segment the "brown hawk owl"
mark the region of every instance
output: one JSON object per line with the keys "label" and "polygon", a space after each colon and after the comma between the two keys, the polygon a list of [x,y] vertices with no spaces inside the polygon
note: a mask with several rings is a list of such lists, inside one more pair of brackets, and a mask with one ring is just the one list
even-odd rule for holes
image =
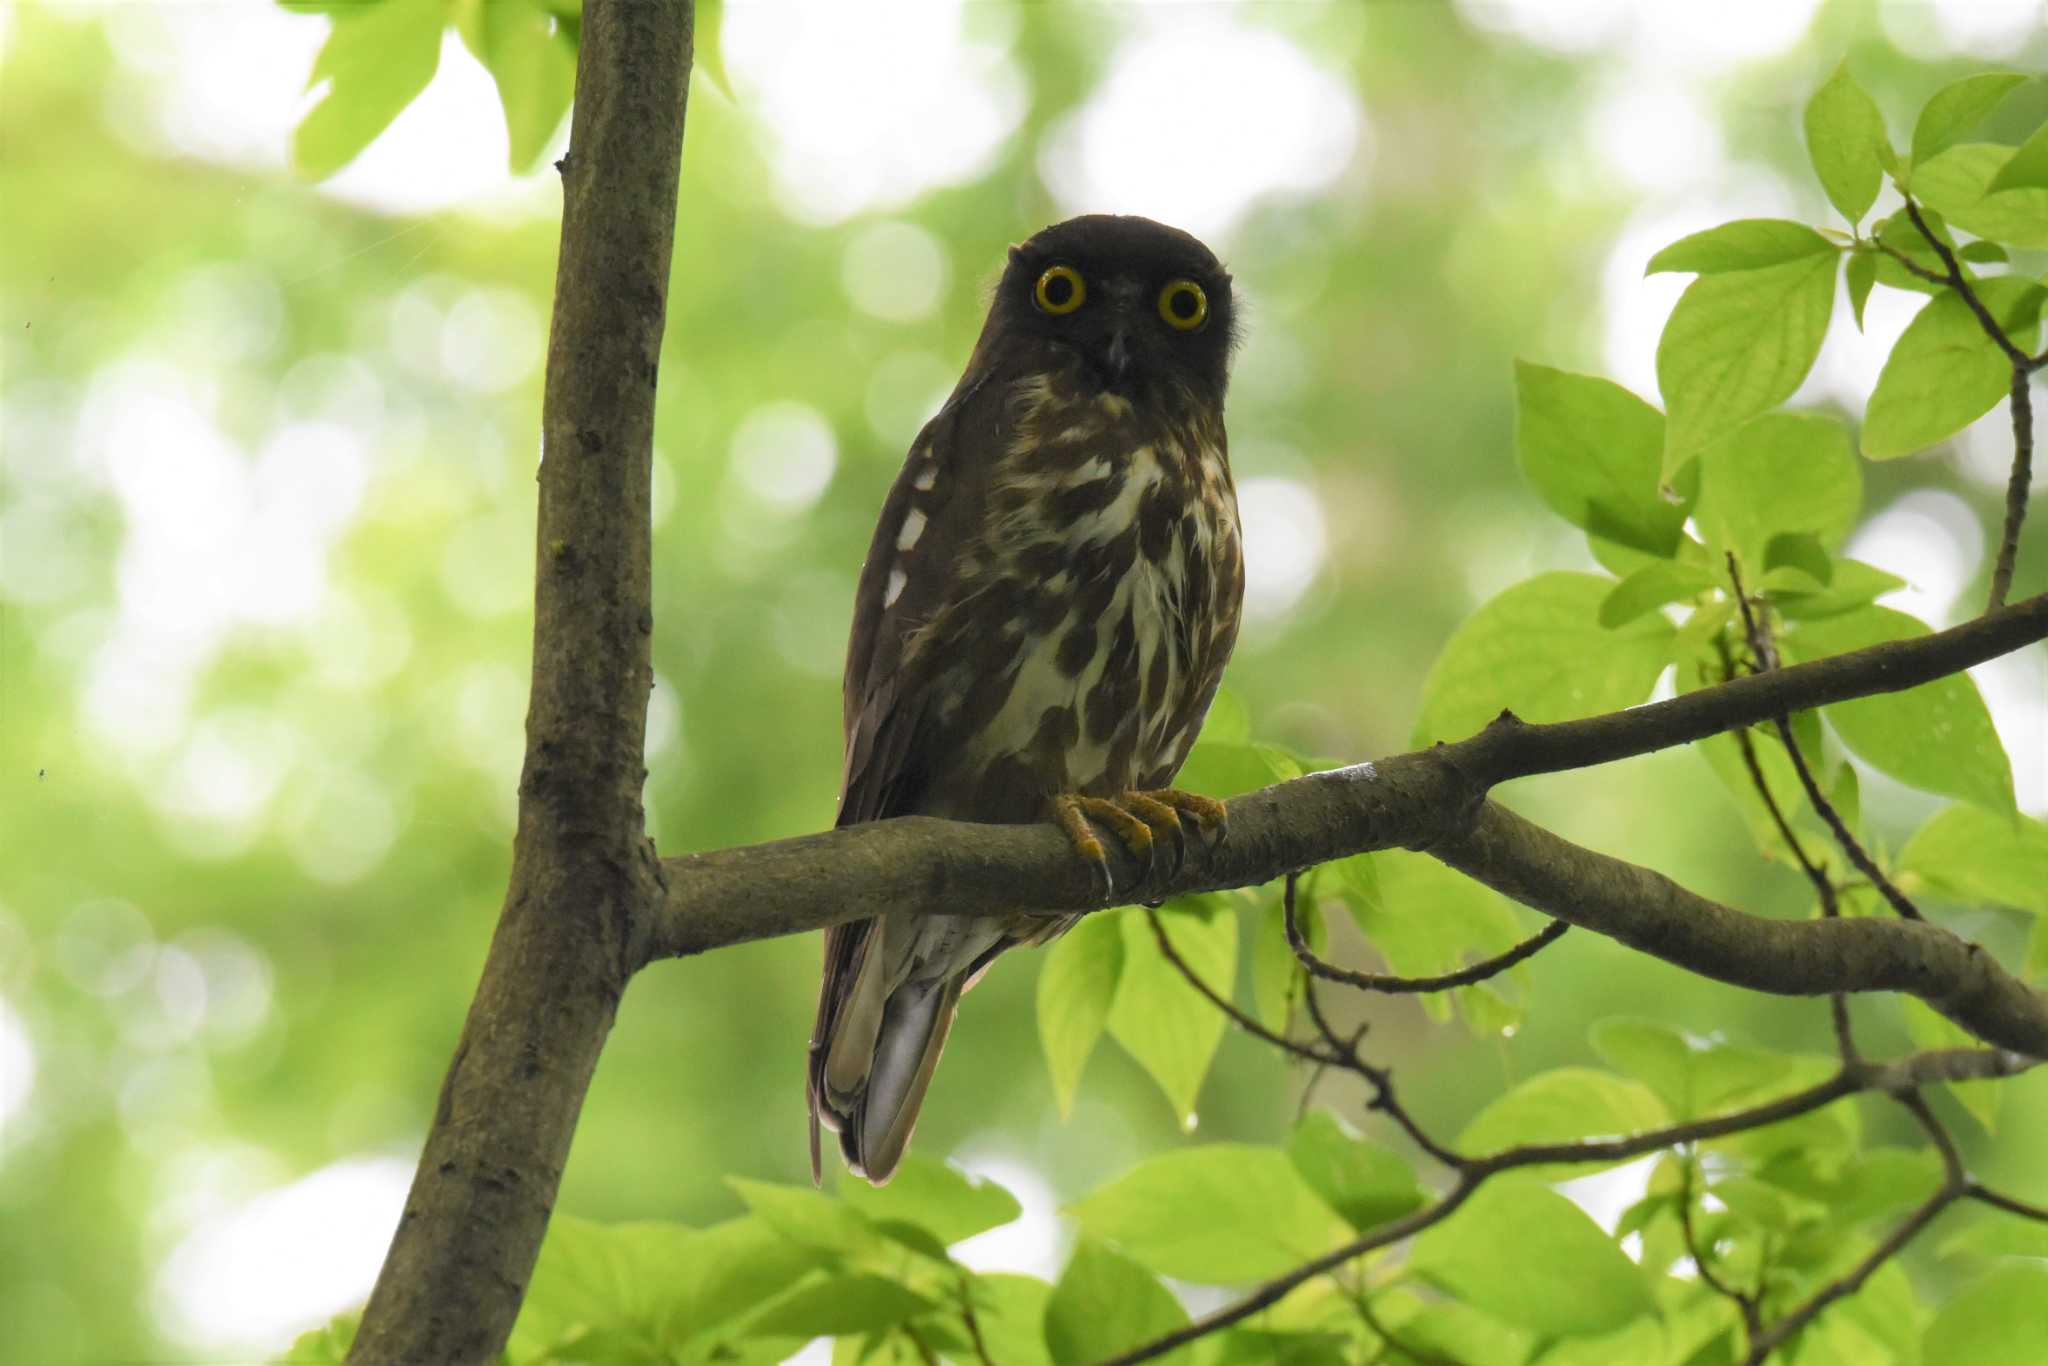
{"label": "brown hawk owl", "polygon": [[[1234,328],[1230,278],[1211,251],[1189,234],[1140,217],[1089,215],[1057,224],[1012,251],[969,365],[945,405],[918,436],[884,505],[860,580],[844,682],[845,762],[838,825],[917,813],[992,824],[1057,820],[1108,887],[1108,867],[1092,821],[1147,859],[1156,839],[1181,842],[1183,817],[1205,834],[1221,832],[1221,804],[1164,787],[1187,759],[1236,638],[1243,584],[1241,540],[1222,417]],[[849,1167],[879,1184],[899,1162],[962,993],[1004,948],[1053,939],[1072,918],[1021,913],[1005,919],[892,914],[831,928],[809,1064],[812,1170],[819,1169],[817,1121],[837,1131]]]}

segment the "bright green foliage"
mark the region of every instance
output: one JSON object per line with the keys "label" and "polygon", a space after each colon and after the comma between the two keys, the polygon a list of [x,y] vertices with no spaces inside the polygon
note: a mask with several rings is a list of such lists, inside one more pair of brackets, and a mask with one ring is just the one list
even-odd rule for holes
{"label": "bright green foliage", "polygon": [[1910,838],[1897,856],[1900,878],[1914,880],[1939,894],[1960,901],[2005,906],[2048,917],[2048,825],[2027,815],[2000,815],[1976,806],[1958,805],[1942,810]]}
{"label": "bright green foliage", "polygon": [[1469,617],[1444,647],[1424,686],[1423,710],[1414,735],[1418,743],[1465,738],[1506,710],[1529,722],[1559,721],[1601,713],[1641,702],[1671,657],[1672,626],[1659,616],[1640,617],[1613,630],[1601,624],[1601,605],[1615,586],[1614,580],[1594,575],[1558,572],[1541,575],[1506,590]]}
{"label": "bright green foliage", "polygon": [[1036,1013],[1041,1043],[1063,1117],[1070,1114],[1082,1072],[1106,1024],[1123,967],[1123,937],[1118,915],[1101,914],[1085,918],[1051,947],[1038,975]]}
{"label": "bright green foliage", "polygon": [[1800,1056],[1735,1044],[1692,1039],[1658,1022],[1615,1017],[1598,1023],[1588,1036],[1596,1052],[1612,1066],[1648,1085],[1666,1103],[1673,1119],[1688,1120],[1756,1103],[1777,1094],[1793,1091],[1821,1080],[1834,1068],[1830,1059]]}
{"label": "bright green foliage", "polygon": [[[1082,1239],[1045,1309],[1045,1342],[1056,1366],[1078,1366],[1102,1360],[1185,1325],[1188,1316],[1171,1293],[1151,1273],[1133,1261],[1090,1239]],[[1191,1351],[1183,1349],[1162,1360],[1184,1364],[1192,1359]]]}
{"label": "bright green foliage", "polygon": [[1853,77],[1845,60],[1808,103],[1803,117],[1809,156],[1815,171],[1835,208],[1852,224],[1858,222],[1874,203],[1882,182],[1884,165],[1893,159],[1883,118],[1875,102]]}
{"label": "bright green foliage", "polygon": [[[1716,579],[1723,577],[1722,554],[1731,551],[1752,575],[1777,567],[1772,551],[1801,536],[1818,543],[1818,550],[1831,551],[1840,547],[1862,510],[1862,476],[1845,429],[1833,418],[1806,414],[1772,413],[1755,421],[1703,453],[1700,462],[1700,491],[1694,519],[1711,552]],[[1805,565],[1821,583],[1827,582],[1825,555],[1818,566]]]}
{"label": "bright green foliage", "polygon": [[1698,232],[1658,251],[1646,266],[1645,273],[1674,272],[1706,275],[1748,271],[1838,253],[1838,246],[1807,225],[1780,219],[1743,219]]}
{"label": "bright green foliage", "polygon": [[1987,195],[2018,189],[2048,189],[2048,124],[2045,124],[2016,149],[1986,188]]}
{"label": "bright green foliage", "polygon": [[[559,13],[560,6],[552,0],[457,0],[457,27],[465,43],[493,76],[506,117],[510,144],[510,165],[514,171],[524,171],[535,165],[568,110],[574,85],[577,27]],[[387,6],[396,0],[378,0]]]}
{"label": "bright green foliage", "polygon": [[[1954,293],[1944,293],[1927,303],[1896,343],[1870,400],[1862,442],[1864,455],[1877,461],[1911,454],[1964,428],[2006,396],[2011,386],[2011,362],[1984,331],[1965,301]],[[2007,277],[1979,282],[1977,292],[2011,339],[2024,351],[2033,348],[2041,305],[2048,294],[2041,286]]]}
{"label": "bright green foliage", "polygon": [[1475,1193],[1457,1218],[1423,1232],[1414,1243],[1413,1272],[1474,1307],[1542,1335],[1584,1335],[1614,1330],[1639,1315],[1655,1312],[1649,1286],[1641,1272],[1583,1211],[1549,1188],[1526,1177],[1509,1176],[1490,1182]]}
{"label": "bright green foliage", "polygon": [[[1382,897],[1375,903],[1349,902],[1354,922],[1392,971],[1408,977],[1434,976],[1466,966],[1471,961],[1506,951],[1527,933],[1506,898],[1425,856],[1402,850],[1386,850],[1376,856]],[[1515,1020],[1512,1012],[1498,1016],[1484,1002],[1502,1005],[1498,979],[1454,993],[1469,1019],[1475,1010],[1488,1010],[1493,1027],[1482,1032],[1497,1033]],[[1449,1003],[1441,993],[1419,997],[1426,1011],[1438,1019],[1449,1018]]]}
{"label": "bright green foliage", "polygon": [[1941,89],[1925,105],[1916,123],[1911,144],[1911,157],[1916,171],[1971,131],[2025,78],[2015,73],[1982,73],[1963,78]]}
{"label": "bright green foliage", "polygon": [[1111,1243],[1148,1268],[1177,1279],[1214,1285],[1271,1278],[1329,1249],[1345,1236],[1345,1227],[1285,1153],[1269,1148],[1230,1144],[1212,1144],[1151,1157],[1070,1208],[1085,1234]]}
{"label": "bright green foliage", "polygon": [[2012,1352],[2023,1343],[2035,1346],[2048,1341],[2048,1268],[2033,1262],[2012,1262],[1999,1267],[1952,1299],[1928,1325],[1920,1345],[1922,1366],[1970,1366],[2011,1357]]}
{"label": "bright green foliage", "polygon": [[1686,501],[1671,501],[1658,494],[1659,469],[1664,441],[1664,419],[1654,408],[1613,382],[1520,361],[1517,365],[1517,451],[1522,471],[1546,503],[1562,517],[1596,536],[1660,556],[1669,556],[1677,544],[1688,509]]}
{"label": "bright green foliage", "polygon": [[1701,450],[1788,398],[1805,378],[1820,350],[1832,309],[1839,252],[1827,250],[1800,255],[1770,265],[1701,276],[1686,290],[1667,323],[1657,350],[1657,380],[1667,406],[1668,424],[1660,474],[1667,484]]}
{"label": "bright green foliage", "polygon": [[1424,1203],[1425,1195],[1408,1163],[1392,1151],[1350,1132],[1335,1115],[1317,1109],[1302,1118],[1289,1140],[1287,1153],[1298,1173],[1320,1199],[1361,1233],[1412,1212]]}
{"label": "bright green foliage", "polygon": [[1845,282],[1856,326],[1861,330],[1864,324],[1864,311],[1870,293],[1878,277],[1879,257],[1875,252],[1860,251],[1851,255],[1845,268]]}
{"label": "bright green foliage", "polygon": [[297,127],[293,155],[300,172],[315,178],[327,176],[353,159],[426,87],[438,67],[445,10],[441,0],[376,0],[334,13],[332,31],[314,66],[312,84],[329,83],[325,95]]}
{"label": "bright green foliage", "polygon": [[[1557,1143],[1589,1138],[1617,1137],[1666,1125],[1673,1118],[1656,1093],[1643,1084],[1591,1068],[1567,1067],[1537,1074],[1521,1082],[1486,1105],[1458,1138],[1459,1149],[1476,1154],[1488,1154],[1526,1143]],[[1546,1169],[1553,1178],[1599,1170],[1599,1164],[1582,1163]]]}
{"label": "bright green foliage", "polygon": [[[1849,750],[1890,776],[1924,790],[1967,800],[2008,815],[2015,809],[2010,764],[1977,687],[1967,674],[1955,674],[1905,691],[1835,704],[1822,710]],[[1924,636],[1929,628],[1909,615],[1872,605],[1802,624],[1784,640],[1785,653],[1795,662],[1816,659],[1888,641]]]}
{"label": "bright green foliage", "polygon": [[[1120,918],[1123,941],[1123,965],[1107,1021],[1108,1032],[1157,1082],[1177,1117],[1185,1123],[1194,1120],[1196,1098],[1225,1027],[1223,1015],[1160,952],[1154,932],[1143,913],[1125,912]],[[1157,914],[1178,957],[1204,982],[1226,998],[1234,993],[1238,926],[1231,905],[1219,898],[1193,898],[1174,903]]]}
{"label": "bright green foliage", "polygon": [[1991,185],[2015,153],[2013,148],[1995,144],[1959,143],[1915,171],[1913,190],[1925,204],[1941,212],[1956,226],[2011,247],[2033,250],[2048,248],[2048,189],[2032,187],[2007,189],[1991,193]]}

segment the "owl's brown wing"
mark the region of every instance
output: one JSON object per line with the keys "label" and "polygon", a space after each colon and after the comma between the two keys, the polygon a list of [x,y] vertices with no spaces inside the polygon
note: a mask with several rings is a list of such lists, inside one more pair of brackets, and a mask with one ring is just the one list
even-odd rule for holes
{"label": "owl's brown wing", "polygon": [[[844,682],[845,764],[836,825],[845,826],[913,812],[930,779],[933,661],[907,659],[909,637],[943,607],[952,584],[951,559],[965,539],[979,530],[972,524],[986,465],[963,443],[977,438],[990,444],[1006,441],[1000,411],[986,401],[984,385],[966,383],[920,433],[882,509],[859,582]],[[813,1179],[821,1176],[817,1121],[826,1100],[824,1075],[830,1046],[851,1000],[864,955],[875,938],[876,921],[863,919],[826,930],[823,981],[808,1065]]]}

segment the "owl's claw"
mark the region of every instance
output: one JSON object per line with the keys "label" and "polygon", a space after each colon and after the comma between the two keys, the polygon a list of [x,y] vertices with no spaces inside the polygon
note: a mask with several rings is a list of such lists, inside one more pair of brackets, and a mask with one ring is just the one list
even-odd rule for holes
{"label": "owl's claw", "polygon": [[1156,871],[1159,845],[1170,837],[1174,851],[1172,873],[1177,873],[1185,861],[1189,824],[1210,848],[1221,843],[1227,830],[1227,812],[1222,802],[1175,788],[1144,791],[1128,790],[1110,798],[1065,793],[1054,799],[1054,817],[1080,856],[1092,866],[1105,899],[1116,891],[1105,850],[1093,827],[1098,825],[1113,834],[1143,866],[1141,877],[1148,878]]}

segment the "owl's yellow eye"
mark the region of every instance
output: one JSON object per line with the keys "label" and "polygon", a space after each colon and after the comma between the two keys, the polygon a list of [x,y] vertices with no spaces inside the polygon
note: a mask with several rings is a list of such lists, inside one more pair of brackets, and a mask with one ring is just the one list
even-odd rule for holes
{"label": "owl's yellow eye", "polygon": [[1035,297],[1038,307],[1048,314],[1057,315],[1070,314],[1079,308],[1086,299],[1086,287],[1081,275],[1071,267],[1063,265],[1053,265],[1043,272],[1036,283]]}
{"label": "owl's yellow eye", "polygon": [[1205,292],[1194,281],[1182,278],[1171,281],[1161,291],[1158,301],[1158,314],[1169,326],[1182,331],[1192,331],[1202,326],[1208,315],[1208,304]]}

